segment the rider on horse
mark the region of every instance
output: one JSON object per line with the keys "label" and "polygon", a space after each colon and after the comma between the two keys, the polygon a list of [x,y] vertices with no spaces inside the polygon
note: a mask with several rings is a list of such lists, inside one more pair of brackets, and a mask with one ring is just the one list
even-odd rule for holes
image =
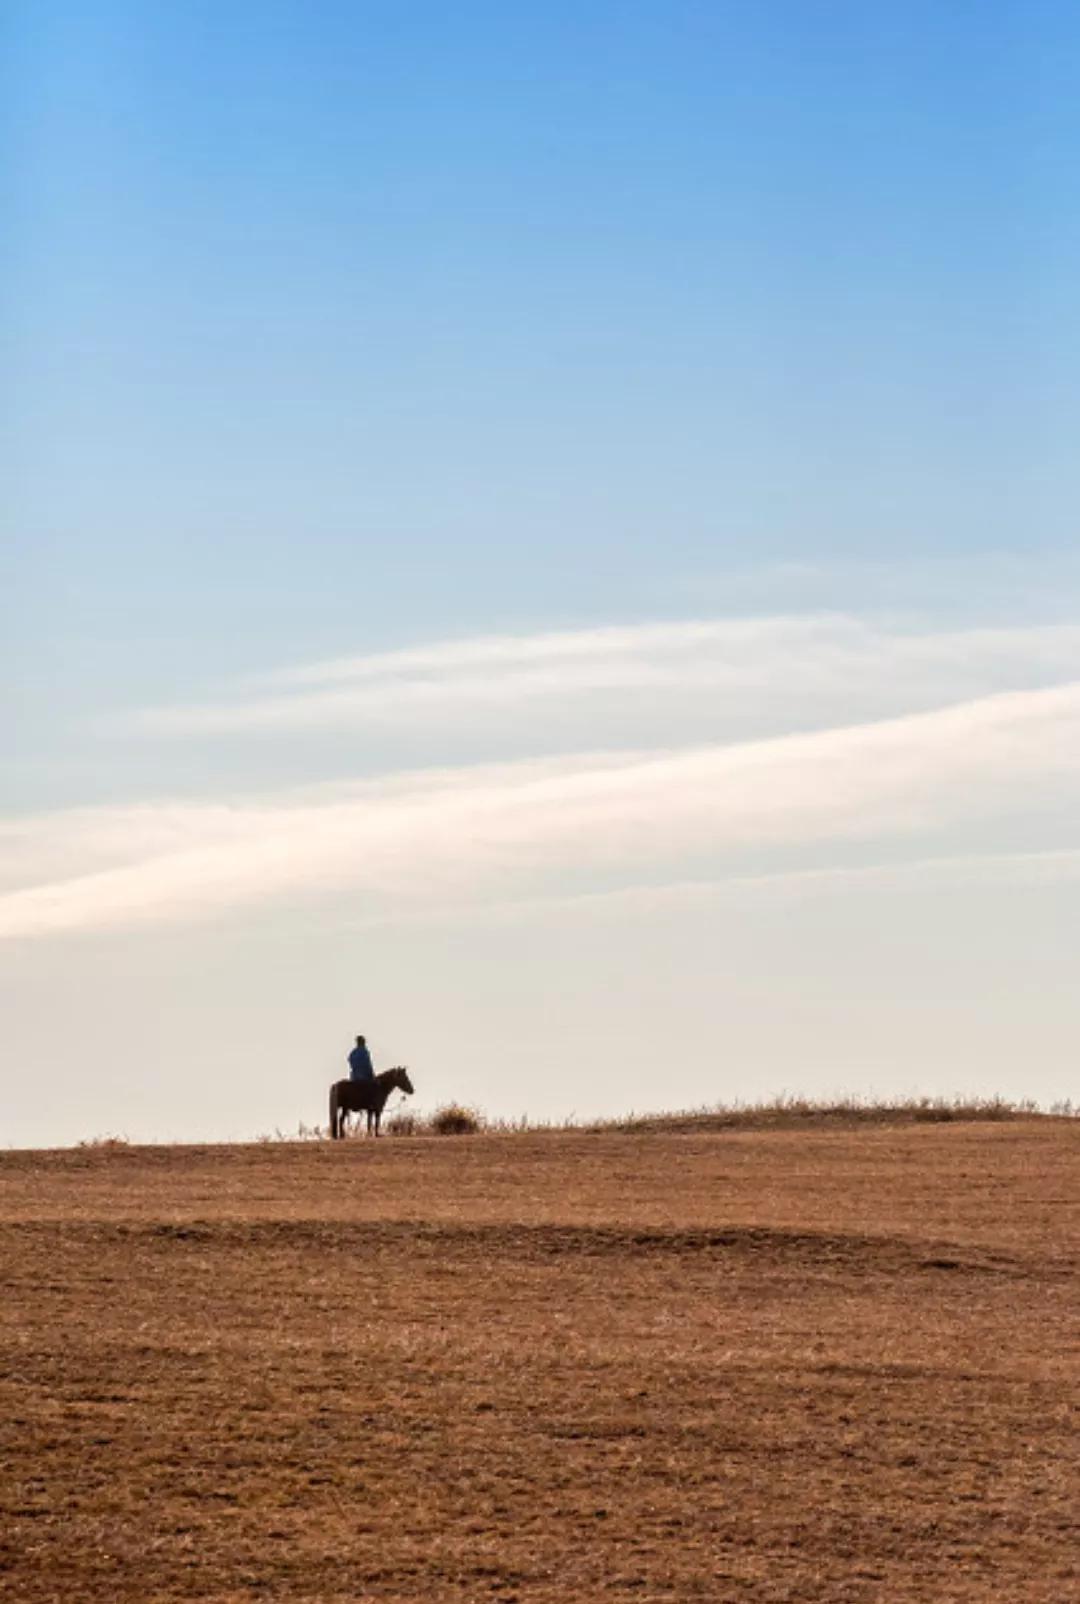
{"label": "rider on horse", "polygon": [[356,1044],[347,1059],[350,1069],[350,1078],[352,1082],[369,1083],[374,1080],[374,1071],[371,1057],[363,1035],[357,1035]]}

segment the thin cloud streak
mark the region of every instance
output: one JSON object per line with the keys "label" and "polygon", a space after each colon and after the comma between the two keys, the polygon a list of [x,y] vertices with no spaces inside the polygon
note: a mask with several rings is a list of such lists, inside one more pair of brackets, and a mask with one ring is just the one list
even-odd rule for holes
{"label": "thin cloud streak", "polygon": [[269,676],[241,699],[138,710],[111,718],[102,725],[109,733],[173,738],[397,727],[408,721],[516,720],[523,710],[546,705],[557,724],[625,714],[647,697],[653,717],[698,711],[704,720],[752,705],[782,708],[786,699],[817,700],[828,722],[842,716],[852,697],[879,696],[878,716],[899,711],[905,697],[924,707],[1020,686],[1026,688],[1080,676],[1080,627],[1054,625],[941,632],[890,631],[844,615],[822,614],[622,626],[528,636],[487,636],[314,664]]}
{"label": "thin cloud streak", "polygon": [[23,883],[0,898],[0,936],[16,937],[222,915],[270,899],[349,890],[372,916],[405,904],[430,907],[464,898],[512,897],[568,876],[684,878],[688,861],[795,843],[900,837],[1080,797],[1080,682],[1047,690],[1000,694],[925,714],[766,740],[677,750],[590,755],[418,774],[238,803],[78,811],[10,824],[0,836],[0,872],[13,884],[13,856],[23,865]]}
{"label": "thin cloud streak", "polygon": [[752,641],[780,625],[812,634],[830,619],[767,618],[763,619],[709,621],[696,620],[619,626],[603,626],[577,631],[553,631],[530,635],[505,634],[437,642],[417,647],[336,659],[280,671],[264,677],[267,683],[295,686],[389,678],[417,672],[441,673],[461,668],[521,665],[686,649],[719,641]]}

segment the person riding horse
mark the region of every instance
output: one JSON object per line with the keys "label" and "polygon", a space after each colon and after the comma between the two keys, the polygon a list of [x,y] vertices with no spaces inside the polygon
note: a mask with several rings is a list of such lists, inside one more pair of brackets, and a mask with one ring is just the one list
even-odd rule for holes
{"label": "person riding horse", "polygon": [[330,1087],[329,1110],[329,1128],[331,1137],[337,1139],[345,1137],[348,1114],[366,1114],[368,1135],[380,1135],[381,1117],[391,1091],[399,1090],[406,1095],[413,1095],[414,1087],[405,1066],[396,1066],[368,1079],[342,1079]]}

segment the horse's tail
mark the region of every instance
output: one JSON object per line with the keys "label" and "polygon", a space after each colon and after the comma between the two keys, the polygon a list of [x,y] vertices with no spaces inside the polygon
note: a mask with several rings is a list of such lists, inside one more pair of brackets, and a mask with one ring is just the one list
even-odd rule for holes
{"label": "horse's tail", "polygon": [[332,1138],[339,1138],[341,1134],[341,1116],[339,1102],[338,1086],[336,1082],[331,1085],[329,1097],[329,1118],[330,1134]]}

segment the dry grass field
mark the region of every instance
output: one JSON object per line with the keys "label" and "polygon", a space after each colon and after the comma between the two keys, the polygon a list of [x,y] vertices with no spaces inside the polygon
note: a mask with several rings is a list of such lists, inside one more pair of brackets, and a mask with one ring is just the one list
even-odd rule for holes
{"label": "dry grass field", "polygon": [[23,1601],[480,1601],[1040,1601],[1057,1604],[1080,1595],[1080,1479],[1074,1409],[1078,1371],[1077,1192],[1080,1122],[1023,1118],[1015,1121],[841,1128],[513,1134],[208,1148],[114,1147],[0,1154],[0,1597]]}

